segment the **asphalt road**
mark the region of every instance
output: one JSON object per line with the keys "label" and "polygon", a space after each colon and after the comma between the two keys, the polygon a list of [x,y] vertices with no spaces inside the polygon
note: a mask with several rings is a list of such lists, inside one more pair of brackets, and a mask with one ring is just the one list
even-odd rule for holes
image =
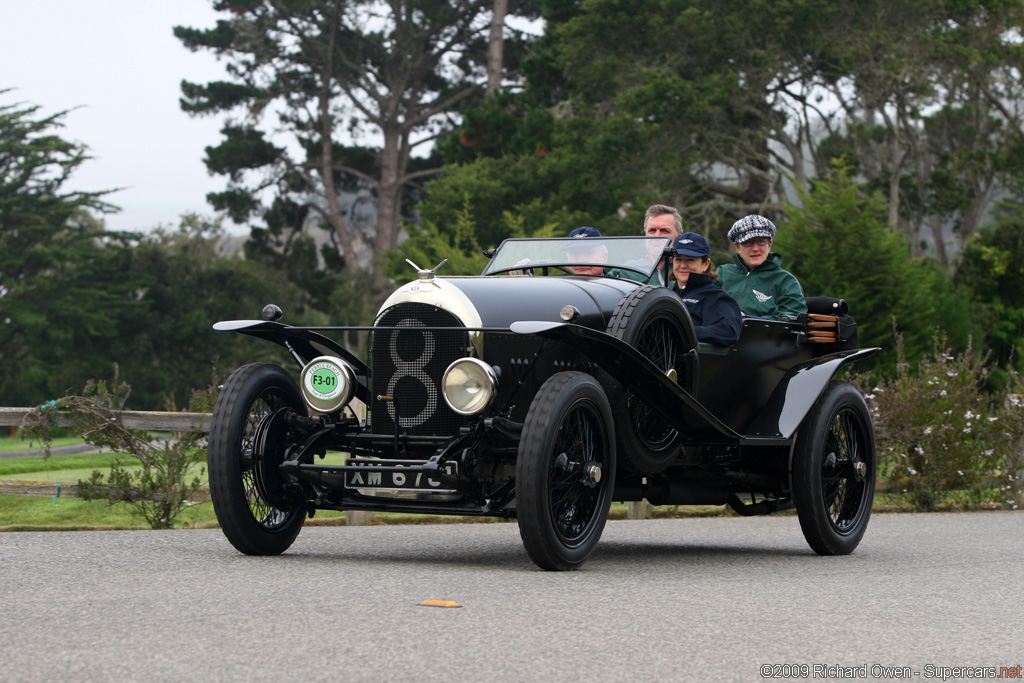
{"label": "asphalt road", "polygon": [[[822,559],[806,548],[795,516],[610,522],[596,552],[579,572],[550,573],[537,570],[524,553],[515,524],[306,528],[286,556],[253,559],[236,553],[217,530],[0,533],[0,680],[5,681],[496,681],[755,681],[764,665],[808,665],[808,670],[779,668],[784,680],[859,677],[860,670],[814,669],[818,666],[864,667],[867,681],[885,678],[880,667],[911,667],[911,678],[941,681],[942,667],[1014,667],[1024,662],[1024,512],[874,515],[863,543],[853,556]],[[453,600],[460,608],[421,607],[427,599]]]}

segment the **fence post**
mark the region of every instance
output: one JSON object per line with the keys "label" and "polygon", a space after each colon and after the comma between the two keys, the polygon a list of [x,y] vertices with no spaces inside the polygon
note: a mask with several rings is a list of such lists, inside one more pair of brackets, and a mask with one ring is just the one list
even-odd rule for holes
{"label": "fence post", "polygon": [[345,513],[345,522],[346,526],[358,526],[371,525],[375,519],[375,513],[371,511],[367,511],[347,510]]}
{"label": "fence post", "polygon": [[641,520],[653,518],[653,505],[645,499],[638,501],[632,501],[628,503],[627,516],[627,520]]}

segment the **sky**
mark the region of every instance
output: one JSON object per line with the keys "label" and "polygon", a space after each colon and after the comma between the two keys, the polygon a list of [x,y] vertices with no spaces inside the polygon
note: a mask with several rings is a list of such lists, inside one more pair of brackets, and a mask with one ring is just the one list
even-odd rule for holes
{"label": "sky", "polygon": [[[202,161],[205,147],[219,143],[222,120],[216,117],[193,118],[179,109],[180,81],[203,82],[226,79],[223,63],[207,52],[191,53],[172,35],[173,26],[212,27],[218,17],[210,0],[39,0],[0,0],[0,89],[14,89],[0,96],[0,105],[20,103],[42,106],[40,115],[73,109],[65,116],[59,136],[87,145],[92,158],[81,165],[66,187],[73,190],[90,191],[124,188],[106,197],[109,202],[122,208],[120,213],[105,216],[108,227],[117,230],[147,230],[160,226],[176,226],[182,213],[214,214],[204,195],[225,188],[225,178],[210,177]],[[232,233],[248,231],[227,221],[225,225]]]}

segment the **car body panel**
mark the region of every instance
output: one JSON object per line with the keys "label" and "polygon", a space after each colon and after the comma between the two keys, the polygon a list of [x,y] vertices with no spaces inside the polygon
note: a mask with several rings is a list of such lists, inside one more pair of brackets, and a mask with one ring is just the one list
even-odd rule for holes
{"label": "car body panel", "polygon": [[[560,310],[567,305],[575,306],[580,312],[579,324],[604,330],[610,313],[625,294],[640,285],[636,282],[604,277],[567,275],[558,277],[527,276],[491,277],[439,277],[428,283],[417,281],[408,283],[399,288],[381,307],[381,312],[398,303],[423,301],[444,307],[461,318],[466,327],[487,327],[507,329],[512,323],[523,320],[545,320],[558,321]],[[449,305],[442,299],[455,299],[459,305]],[[460,311],[472,308],[472,315],[462,315]]]}

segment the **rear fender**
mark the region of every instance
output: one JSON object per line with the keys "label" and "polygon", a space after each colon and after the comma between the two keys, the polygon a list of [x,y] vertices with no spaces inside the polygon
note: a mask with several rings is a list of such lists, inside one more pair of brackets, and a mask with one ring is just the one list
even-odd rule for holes
{"label": "rear fender", "polygon": [[850,363],[867,358],[881,349],[872,348],[839,352],[811,360],[791,368],[779,383],[767,402],[758,413],[748,429],[748,437],[791,439],[805,418],[840,368]]}
{"label": "rear fender", "polygon": [[369,404],[369,393],[367,387],[368,368],[365,363],[337,342],[316,332],[303,328],[293,327],[275,322],[256,320],[233,320],[217,322],[213,326],[216,331],[231,331],[252,336],[269,341],[285,347],[302,366],[315,358],[325,355],[334,355],[344,360],[351,365],[356,375],[355,397],[365,403]]}

